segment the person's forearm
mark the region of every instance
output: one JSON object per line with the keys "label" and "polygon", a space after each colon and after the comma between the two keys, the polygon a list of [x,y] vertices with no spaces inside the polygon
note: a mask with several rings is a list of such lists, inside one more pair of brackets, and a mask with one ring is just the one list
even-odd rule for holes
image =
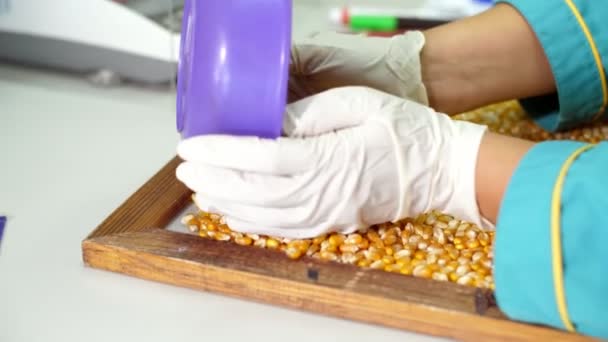
{"label": "person's forearm", "polygon": [[425,32],[426,42],[421,54],[421,63],[423,82],[427,89],[430,105],[438,111],[450,114],[456,114],[496,102],[548,94],[555,91],[555,84],[549,63],[538,40],[529,25],[516,9],[507,4],[498,4],[493,8],[479,15],[431,29]]}
{"label": "person's forearm", "polygon": [[489,132],[483,136],[478,155],[475,180],[477,202],[482,216],[494,223],[496,223],[502,199],[511,178],[517,167],[524,156],[534,145],[533,142]]}

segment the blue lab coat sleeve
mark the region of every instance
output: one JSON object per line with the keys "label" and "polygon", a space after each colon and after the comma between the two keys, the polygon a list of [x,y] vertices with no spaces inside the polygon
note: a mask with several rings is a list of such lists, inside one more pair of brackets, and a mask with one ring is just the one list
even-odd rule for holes
{"label": "blue lab coat sleeve", "polygon": [[[495,249],[495,294],[499,307],[512,319],[552,326],[561,329],[574,330],[583,334],[608,339],[608,142],[592,145],[576,142],[554,141],[540,143],[527,153],[516,169],[503,198],[497,222]],[[512,4],[525,17],[540,41],[549,60],[557,83],[557,94],[522,100],[522,104],[541,126],[552,131],[568,128],[599,119],[605,114],[607,98],[605,67],[608,60],[608,1],[588,0],[510,0],[504,2]]]}
{"label": "blue lab coat sleeve", "polygon": [[557,93],[545,96],[522,99],[521,104],[540,126],[549,131],[555,131],[572,128],[582,124],[604,119],[608,101],[608,88],[605,69],[608,64],[608,1],[586,0],[499,0],[515,7],[528,22],[541,44],[550,64],[556,83]]}
{"label": "blue lab coat sleeve", "polygon": [[[575,330],[584,334],[608,339],[608,176],[608,142],[592,145],[576,142],[552,141],[538,144],[527,153],[516,170],[505,193],[497,221],[494,255],[495,294],[499,307],[512,319],[547,325],[562,329],[567,329],[558,307],[558,293],[554,263],[559,261],[563,272],[562,298],[565,302],[567,318],[573,323]],[[553,232],[560,236],[561,242],[559,249],[552,245]]]}

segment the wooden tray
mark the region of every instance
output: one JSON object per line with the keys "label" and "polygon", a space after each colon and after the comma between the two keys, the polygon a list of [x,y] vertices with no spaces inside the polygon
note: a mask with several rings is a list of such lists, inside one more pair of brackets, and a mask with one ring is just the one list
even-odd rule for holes
{"label": "wooden tray", "polygon": [[204,239],[194,235],[169,231],[164,228],[190,203],[191,192],[175,178],[175,169],[180,161],[176,156],[96,228],[82,243],[83,259],[86,266],[122,273],[136,277],[278,305],[401,329],[467,341],[513,340],[520,341],[574,341],[591,339],[554,329],[511,321],[496,307],[493,295],[490,291],[370,269],[306,258],[295,261],[287,258],[281,252]]}

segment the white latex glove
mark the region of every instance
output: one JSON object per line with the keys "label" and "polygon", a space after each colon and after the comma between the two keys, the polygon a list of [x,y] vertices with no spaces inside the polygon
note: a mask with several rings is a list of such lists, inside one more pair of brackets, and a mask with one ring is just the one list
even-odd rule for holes
{"label": "white latex glove", "polygon": [[289,96],[290,102],[336,87],[349,86],[365,86],[377,89],[403,98],[407,98],[422,104],[428,105],[428,97],[422,81],[420,58],[420,53],[426,41],[421,31],[411,31],[404,34],[388,38],[376,37],[328,32],[317,34],[292,46],[289,88]]}
{"label": "white latex glove", "polygon": [[289,105],[287,109],[285,127],[288,137],[275,140],[217,135],[191,138],[180,143],[178,153],[186,161],[177,168],[177,177],[195,192],[195,199],[201,209],[225,215],[228,225],[236,231],[295,238],[307,238],[332,231],[347,233],[375,224],[397,220],[436,208],[481,225],[482,221],[476,202],[475,187],[475,169],[479,146],[486,127],[466,122],[456,121],[425,106],[365,87],[345,87],[330,90]]}

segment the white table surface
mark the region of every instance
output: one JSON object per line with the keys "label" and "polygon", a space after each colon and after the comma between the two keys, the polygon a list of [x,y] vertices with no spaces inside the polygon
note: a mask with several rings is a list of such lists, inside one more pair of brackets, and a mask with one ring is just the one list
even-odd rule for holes
{"label": "white table surface", "polygon": [[109,89],[96,88],[80,76],[0,63],[0,213],[9,216],[0,250],[0,342],[73,341],[236,341],[240,340],[289,341],[372,341],[380,338],[391,341],[437,341],[429,337],[216,295],[147,281],[84,267],[81,255],[81,242],[98,224],[173,156],[178,139],[174,124],[174,93],[167,89],[123,85]]}

